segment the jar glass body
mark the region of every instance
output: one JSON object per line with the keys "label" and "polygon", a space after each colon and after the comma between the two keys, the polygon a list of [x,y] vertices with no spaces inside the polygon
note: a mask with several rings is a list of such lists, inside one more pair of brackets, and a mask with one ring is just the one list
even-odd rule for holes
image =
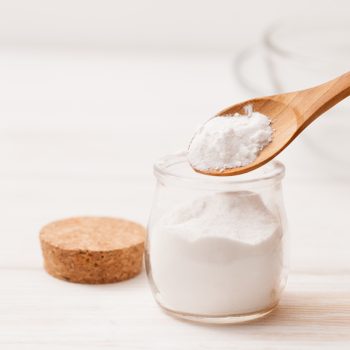
{"label": "jar glass body", "polygon": [[148,226],[148,235],[146,247],[146,268],[149,280],[155,299],[162,308],[172,315],[201,322],[232,323],[258,318],[271,312],[278,303],[287,278],[287,241],[285,212],[283,204],[281,183],[284,173],[284,167],[280,162],[274,161],[256,171],[233,177],[213,177],[195,173],[189,166],[183,153],[166,157],[155,164],[155,173],[157,180],[156,190]]}

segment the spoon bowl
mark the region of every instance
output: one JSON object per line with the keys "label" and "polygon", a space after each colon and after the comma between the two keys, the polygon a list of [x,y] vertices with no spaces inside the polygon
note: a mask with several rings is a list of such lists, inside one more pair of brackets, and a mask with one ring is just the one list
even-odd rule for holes
{"label": "spoon bowl", "polygon": [[246,166],[219,170],[213,169],[202,170],[194,169],[197,172],[209,175],[222,176],[228,176],[241,174],[255,169],[265,164],[276,156],[284,149],[310,124],[329,109],[350,95],[350,72],[349,72],[333,80],[318,86],[305,90],[294,92],[253,99],[242,102],[225,109],[218,113],[217,117],[231,116],[236,113],[244,115],[246,106],[251,105],[254,111],[262,114],[266,116],[270,119],[273,132],[272,141],[266,146],[262,150],[255,160]]}

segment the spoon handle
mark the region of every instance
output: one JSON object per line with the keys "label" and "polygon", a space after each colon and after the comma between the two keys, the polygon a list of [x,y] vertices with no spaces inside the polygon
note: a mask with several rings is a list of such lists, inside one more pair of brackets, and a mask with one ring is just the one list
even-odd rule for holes
{"label": "spoon handle", "polygon": [[[315,87],[308,89],[287,94],[283,96],[283,101],[295,110],[299,115],[303,125],[302,129],[306,128],[311,123],[317,118],[342,100],[349,96],[350,96],[350,72],[348,72],[330,81]],[[277,95],[275,100],[280,100]]]}

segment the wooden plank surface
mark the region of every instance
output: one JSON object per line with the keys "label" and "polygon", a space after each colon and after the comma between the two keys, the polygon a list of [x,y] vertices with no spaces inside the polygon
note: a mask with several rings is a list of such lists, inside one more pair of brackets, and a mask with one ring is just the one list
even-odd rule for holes
{"label": "wooden plank surface", "polygon": [[[107,286],[88,286],[72,284],[53,279],[43,271],[38,235],[41,226],[52,220],[73,215],[109,215],[123,217],[146,224],[151,206],[154,187],[152,164],[160,155],[183,148],[196,125],[222,107],[245,97],[232,80],[230,59],[217,56],[203,58],[199,56],[127,56],[112,52],[108,56],[74,52],[52,53],[3,51],[0,57],[0,73],[4,83],[0,85],[2,127],[0,131],[0,342],[0,350],[26,349],[255,349],[350,349],[350,281],[349,236],[350,177],[324,171],[329,161],[316,154],[300,139],[281,156],[287,167],[287,176],[284,182],[285,203],[289,220],[291,244],[291,273],[280,307],[270,317],[250,324],[231,326],[204,326],[176,320],[162,313],[153,300],[144,273],[134,280]],[[169,113],[164,115],[165,106],[171,106]]]}
{"label": "wooden plank surface", "polygon": [[340,348],[349,344],[350,338],[350,277],[342,275],[324,275],[292,274],[285,294],[279,308],[268,318],[247,324],[230,326],[206,326],[176,320],[162,313],[154,303],[144,274],[134,279],[117,285],[89,286],[66,283],[49,277],[40,269],[2,270],[2,281],[8,282],[1,289],[2,297],[0,303],[0,349],[23,345],[23,348],[41,348],[50,347],[68,349],[128,348],[133,349],[172,349],[185,348],[198,349],[237,348],[244,349],[263,348],[318,348],[325,346]]}

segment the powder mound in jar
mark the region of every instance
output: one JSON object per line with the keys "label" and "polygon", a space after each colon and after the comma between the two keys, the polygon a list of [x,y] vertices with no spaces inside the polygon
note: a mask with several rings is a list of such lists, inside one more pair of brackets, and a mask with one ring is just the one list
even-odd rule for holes
{"label": "powder mound in jar", "polygon": [[222,170],[246,166],[255,160],[260,152],[266,145],[272,141],[273,131],[271,127],[271,122],[267,116],[257,112],[253,112],[250,105],[246,110],[248,115],[241,115],[237,113],[231,116],[217,117],[211,119],[201,127],[195,135],[190,145],[188,153],[188,159],[192,167],[199,170],[209,170],[207,169]]}
{"label": "powder mound in jar", "polygon": [[178,235],[185,236],[189,241],[193,241],[207,237],[227,238],[238,241],[245,244],[256,244],[268,238],[275,230],[277,225],[276,220],[270,211],[266,208],[261,199],[257,194],[246,191],[228,192],[219,193],[214,196],[210,196],[197,199],[189,205],[182,206],[165,216],[162,223],[164,228],[176,231]]}
{"label": "powder mound in jar", "polygon": [[158,292],[159,301],[169,309],[189,313],[207,315],[224,315],[254,312],[272,307],[278,302],[283,265],[282,240],[282,227],[280,222],[264,204],[260,196],[256,193],[243,191],[219,193],[200,198],[192,202],[174,209],[163,216],[154,227],[150,227],[152,238],[150,242],[150,260],[153,280]]}

